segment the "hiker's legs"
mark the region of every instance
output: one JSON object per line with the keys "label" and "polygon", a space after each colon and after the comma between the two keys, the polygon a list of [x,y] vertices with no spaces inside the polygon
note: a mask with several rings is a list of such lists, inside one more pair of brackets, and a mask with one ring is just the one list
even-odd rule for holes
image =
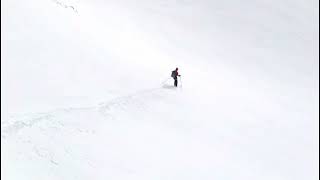
{"label": "hiker's legs", "polygon": [[177,87],[178,86],[178,82],[177,78],[174,78],[174,86]]}

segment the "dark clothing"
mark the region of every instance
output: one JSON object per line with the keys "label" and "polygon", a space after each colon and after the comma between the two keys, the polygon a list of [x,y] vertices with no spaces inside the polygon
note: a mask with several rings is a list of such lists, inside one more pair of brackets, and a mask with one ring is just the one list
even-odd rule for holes
{"label": "dark clothing", "polygon": [[174,86],[177,87],[178,85],[178,81],[177,77],[175,78],[174,79]]}
{"label": "dark clothing", "polygon": [[177,77],[179,76],[178,70],[174,70],[173,72],[174,86],[177,87],[178,85],[178,81]]}
{"label": "dark clothing", "polygon": [[175,70],[171,73],[173,73],[172,76],[173,78],[177,78],[178,75],[179,77],[179,74],[177,70]]}

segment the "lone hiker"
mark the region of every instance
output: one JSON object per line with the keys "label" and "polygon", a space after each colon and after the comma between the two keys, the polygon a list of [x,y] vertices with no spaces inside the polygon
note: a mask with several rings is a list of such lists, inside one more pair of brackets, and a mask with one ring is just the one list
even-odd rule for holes
{"label": "lone hiker", "polygon": [[182,76],[180,74],[179,76],[178,69],[177,67],[174,71],[173,70],[171,76],[174,80],[174,86],[177,87],[178,85],[178,81],[177,77],[180,76],[178,77]]}

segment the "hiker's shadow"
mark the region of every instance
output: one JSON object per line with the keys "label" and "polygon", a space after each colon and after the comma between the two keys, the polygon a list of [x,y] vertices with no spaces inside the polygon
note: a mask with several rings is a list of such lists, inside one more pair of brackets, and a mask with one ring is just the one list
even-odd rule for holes
{"label": "hiker's shadow", "polygon": [[162,86],[163,88],[168,89],[175,89],[178,88],[172,85],[168,85],[166,84]]}

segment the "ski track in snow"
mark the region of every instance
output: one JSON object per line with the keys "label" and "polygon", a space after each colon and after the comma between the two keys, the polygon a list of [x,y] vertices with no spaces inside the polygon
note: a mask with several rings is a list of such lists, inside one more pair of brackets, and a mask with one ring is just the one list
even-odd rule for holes
{"label": "ski track in snow", "polygon": [[[165,95],[165,89],[161,88],[154,88],[152,89],[142,90],[132,94],[119,97],[106,102],[100,103],[96,106],[73,108],[75,107],[63,108],[56,109],[45,113],[33,113],[18,115],[11,115],[8,121],[4,120],[1,123],[1,138],[4,139],[16,133],[25,128],[31,128],[40,122],[47,121],[55,121],[55,116],[63,114],[70,113],[77,111],[97,111],[101,114],[106,118],[114,119],[114,116],[112,112],[117,110],[124,111],[129,107],[134,108],[141,111],[147,111],[148,107],[146,103],[145,104],[146,99],[151,98],[162,99]],[[61,122],[57,121],[62,126]],[[158,93],[159,90],[162,93]],[[83,132],[80,129],[79,132]]]}
{"label": "ski track in snow", "polygon": [[62,7],[67,9],[71,9],[76,13],[78,13],[78,11],[75,7],[74,5],[69,5],[61,1],[57,0],[52,0],[53,2]]}

